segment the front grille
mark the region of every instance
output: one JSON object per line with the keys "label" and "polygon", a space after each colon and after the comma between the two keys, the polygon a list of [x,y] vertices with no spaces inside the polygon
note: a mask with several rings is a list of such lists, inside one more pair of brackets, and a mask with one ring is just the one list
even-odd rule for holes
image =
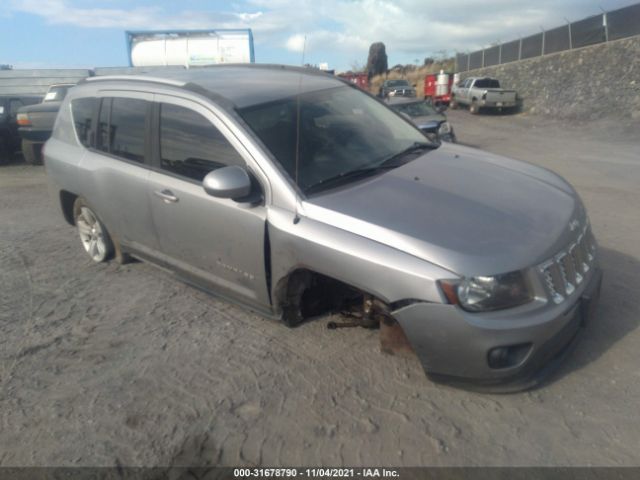
{"label": "front grille", "polygon": [[595,258],[596,244],[588,224],[575,241],[566,249],[558,253],[551,259],[541,264],[538,268],[548,293],[554,303],[559,304],[574,293],[577,287],[583,282],[592,266]]}

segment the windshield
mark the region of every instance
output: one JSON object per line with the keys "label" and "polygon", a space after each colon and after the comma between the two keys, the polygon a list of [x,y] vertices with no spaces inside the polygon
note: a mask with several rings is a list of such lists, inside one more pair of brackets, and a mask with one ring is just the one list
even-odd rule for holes
{"label": "windshield", "polygon": [[404,80],[391,80],[387,82],[387,85],[392,87],[405,86],[409,86],[409,85],[408,81]]}
{"label": "windshield", "polygon": [[[324,181],[357,170],[374,168],[416,144],[426,142],[421,132],[373,98],[351,87],[343,86],[301,95],[299,103],[300,121],[298,142],[296,125],[298,106],[295,96],[273,102],[240,109],[239,113],[303,192],[316,187]],[[296,169],[296,145],[299,146],[298,168]]]}
{"label": "windshield", "polygon": [[430,105],[423,101],[415,102],[394,104],[390,105],[392,108],[413,118],[418,117],[439,115],[439,113]]}
{"label": "windshield", "polygon": [[63,85],[59,86],[54,86],[50,87],[45,96],[43,102],[62,101],[66,95],[67,91],[71,87],[67,85]]}
{"label": "windshield", "polygon": [[500,85],[498,80],[485,78],[486,79],[479,79],[475,81],[474,87],[481,88],[500,88]]}

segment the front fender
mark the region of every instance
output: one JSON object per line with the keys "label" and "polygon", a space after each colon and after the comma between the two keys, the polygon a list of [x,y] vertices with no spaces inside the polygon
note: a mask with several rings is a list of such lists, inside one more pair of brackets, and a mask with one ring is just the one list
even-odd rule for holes
{"label": "front fender", "polygon": [[[271,254],[271,280],[272,298],[277,298],[276,286],[293,271],[304,268],[338,280],[375,296],[386,303],[391,303],[407,299],[439,303],[444,301],[436,282],[440,278],[456,278],[452,272],[391,247],[326,224],[301,216],[294,223],[295,213],[273,207],[268,213],[267,224]],[[276,304],[275,309],[279,311],[280,306]]]}

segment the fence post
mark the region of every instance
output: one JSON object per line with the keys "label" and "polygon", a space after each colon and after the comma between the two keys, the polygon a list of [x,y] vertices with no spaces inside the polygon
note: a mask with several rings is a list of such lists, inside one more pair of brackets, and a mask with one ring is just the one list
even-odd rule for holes
{"label": "fence post", "polygon": [[544,56],[545,52],[545,31],[543,27],[540,27],[542,32],[542,39],[541,52],[541,56]]}
{"label": "fence post", "polygon": [[522,38],[520,37],[519,41],[519,45],[518,60],[521,60],[522,46]]}
{"label": "fence post", "polygon": [[482,54],[482,68],[486,67],[485,66],[485,50],[483,47]]}
{"label": "fence post", "polygon": [[565,21],[567,22],[568,26],[569,44],[569,48],[571,51],[572,47],[572,34],[571,23],[565,16]]}
{"label": "fence post", "polygon": [[499,53],[498,64],[499,66],[502,62],[501,63],[502,58],[501,57],[502,43],[499,43]]}
{"label": "fence post", "polygon": [[605,42],[609,42],[608,23],[607,12],[601,7],[599,8],[603,11],[603,16],[602,20],[605,33]]}
{"label": "fence post", "polygon": [[467,50],[467,67],[466,71],[469,71],[470,69],[470,55]]}

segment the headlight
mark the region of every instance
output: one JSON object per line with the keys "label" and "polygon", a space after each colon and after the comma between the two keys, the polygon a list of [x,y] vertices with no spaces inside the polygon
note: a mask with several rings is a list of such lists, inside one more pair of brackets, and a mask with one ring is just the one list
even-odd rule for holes
{"label": "headlight", "polygon": [[441,288],[447,299],[451,303],[460,305],[463,309],[474,312],[506,309],[527,303],[533,300],[533,296],[522,273],[518,271],[499,275],[471,277],[453,281],[446,280],[440,281]]}
{"label": "headlight", "polygon": [[450,133],[451,131],[451,125],[446,121],[445,121],[441,123],[438,130],[438,134],[441,135],[445,135]]}

